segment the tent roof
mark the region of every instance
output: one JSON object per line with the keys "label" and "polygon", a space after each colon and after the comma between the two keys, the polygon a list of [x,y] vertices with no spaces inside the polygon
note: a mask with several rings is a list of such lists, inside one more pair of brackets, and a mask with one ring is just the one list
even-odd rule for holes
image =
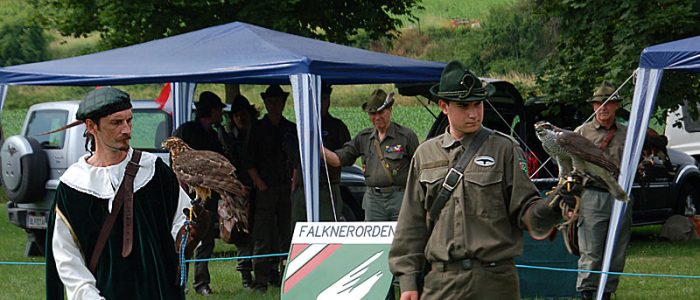
{"label": "tent roof", "polygon": [[665,69],[672,69],[696,72],[700,72],[700,36],[689,38],[652,46],[645,48],[642,52],[640,59],[640,67],[644,68]]}
{"label": "tent roof", "polygon": [[275,31],[240,22],[234,22],[144,43],[77,57],[0,68],[0,84],[37,85],[121,85],[141,83],[182,82],[211,83],[289,83],[289,74],[308,73],[321,75],[324,81],[334,84],[357,84],[413,82],[438,82],[444,63],[417,60],[354,48]]}

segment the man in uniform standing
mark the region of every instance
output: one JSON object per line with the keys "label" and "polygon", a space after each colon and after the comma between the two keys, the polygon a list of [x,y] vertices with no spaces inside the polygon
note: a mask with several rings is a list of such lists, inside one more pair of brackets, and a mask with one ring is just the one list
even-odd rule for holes
{"label": "man in uniform standing", "polygon": [[[224,155],[223,147],[214,128],[215,125],[219,125],[222,120],[223,107],[225,106],[217,95],[209,91],[203,91],[199,97],[199,101],[194,104],[197,110],[195,120],[183,124],[172,134],[181,138],[187,145],[196,150],[206,150],[216,152]],[[211,257],[215,244],[215,238],[219,235],[215,228],[218,217],[217,210],[220,197],[218,194],[212,194],[212,197],[204,204],[210,215],[210,227],[208,232],[203,238],[201,242],[195,249],[194,255],[195,259],[207,259]],[[212,294],[210,286],[211,279],[208,267],[208,262],[195,262],[195,273],[193,286],[196,292],[203,295],[208,296]]]}
{"label": "man in uniform standing", "polygon": [[[291,216],[290,185],[298,151],[298,145],[296,133],[296,125],[284,117],[282,113],[289,93],[282,90],[279,85],[271,85],[261,94],[267,113],[262,119],[258,120],[252,129],[250,144],[243,164],[251,178],[255,188],[253,236],[254,242],[254,255],[268,254],[288,251],[291,240]],[[254,289],[261,292],[265,291],[269,283],[278,285],[280,281],[281,266],[279,258],[263,258],[254,260],[253,264],[254,274]]]}
{"label": "man in uniform standing", "polygon": [[[418,148],[408,169],[406,191],[389,257],[391,272],[399,278],[402,300],[419,299],[418,285],[420,277],[425,279],[421,299],[520,299],[519,282],[513,259],[523,251],[522,229],[528,229],[534,237],[546,238],[560,218],[559,208],[549,208],[546,202],[540,199],[538,190],[528,177],[527,162],[519,145],[512,137],[482,127],[484,102],[496,89],[490,84],[485,85],[459,61],[452,61],[444,68],[439,85],[431,87],[431,93],[439,99],[439,104],[450,123],[445,133],[425,142]],[[465,151],[472,153],[465,161],[466,167],[458,171],[455,166]],[[429,214],[437,198],[445,199],[436,214]],[[443,188],[451,192],[445,197],[437,197]],[[428,274],[422,273],[426,264],[430,267]]]}
{"label": "man in uniform standing", "polygon": [[[591,180],[584,188],[581,198],[581,204],[578,222],[578,240],[580,255],[578,269],[600,271],[602,267],[608,228],[613,205],[615,199],[606,188],[604,183]],[[605,80],[587,101],[591,104],[595,113],[594,119],[578,127],[575,131],[590,140],[604,151],[605,155],[619,167],[626,137],[627,127],[616,121],[616,113],[622,99],[615,92],[616,88]],[[632,217],[632,205],[630,201],[623,217],[622,224],[611,262],[610,271],[615,272],[622,272],[624,267],[626,250],[629,243]],[[580,272],[577,279],[577,291],[581,292],[582,299],[595,299],[600,279],[600,274]],[[610,274],[604,292],[604,299],[610,299],[611,293],[615,292],[619,282],[619,275]]]}
{"label": "man in uniform standing", "polygon": [[[341,167],[326,166],[322,164],[320,173],[319,200],[319,213],[320,221],[333,221],[340,220],[342,216],[343,201],[341,197],[340,188]],[[344,144],[350,140],[350,133],[343,121],[331,115],[329,111],[332,89],[331,85],[323,84],[321,91],[321,120],[323,145],[332,151],[341,148]],[[293,204],[292,211],[292,227],[297,222],[304,222],[307,220],[305,200],[301,173],[297,170],[292,188],[292,200]]]}
{"label": "man in uniform standing", "polygon": [[352,165],[358,157],[362,156],[362,162],[367,188],[363,201],[366,221],[395,221],[398,217],[407,177],[410,161],[419,143],[416,134],[410,129],[391,121],[393,98],[393,93],[387,95],[382,89],[376,89],[361,107],[367,113],[374,126],[360,131],[356,137],[334,152],[325,147],[323,149],[328,165],[336,167],[343,165]]}

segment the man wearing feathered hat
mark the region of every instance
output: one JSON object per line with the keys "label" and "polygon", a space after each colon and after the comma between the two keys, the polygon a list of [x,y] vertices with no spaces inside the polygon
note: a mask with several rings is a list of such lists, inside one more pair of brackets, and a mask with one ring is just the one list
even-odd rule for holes
{"label": "man wearing feathered hat", "polygon": [[90,152],[68,168],[61,177],[50,213],[47,231],[46,267],[47,299],[63,299],[64,288],[68,299],[184,299],[184,290],[179,287],[178,255],[175,251],[181,247],[177,234],[182,232],[186,219],[182,209],[190,207],[190,199],[180,186],[176,177],[168,165],[155,155],[133,149],[129,144],[132,128],[131,100],[128,94],[116,88],[105,87],[89,93],[79,106],[74,124],[84,123]]}
{"label": "man wearing feathered hat", "polygon": [[[578,225],[579,269],[600,271],[602,267],[607,234],[614,198],[603,183],[591,180],[584,188],[582,195],[580,213]],[[586,102],[590,103],[595,113],[595,117],[590,121],[578,127],[574,130],[590,140],[604,151],[605,155],[619,167],[626,137],[627,127],[616,120],[618,110],[622,99],[616,91],[616,87],[607,81],[603,81]],[[622,272],[624,268],[626,251],[629,242],[632,218],[630,202],[621,222],[621,227],[611,264],[610,271],[617,272]],[[582,299],[595,299],[600,278],[600,274],[582,272],[578,274],[577,283],[577,290],[581,293]],[[610,274],[604,292],[604,299],[610,299],[612,293],[616,291],[619,281],[619,275]]]}
{"label": "man wearing feathered hat", "polygon": [[323,148],[328,165],[335,167],[343,165],[352,165],[358,157],[362,157],[362,167],[364,172],[367,189],[363,199],[363,205],[366,221],[395,221],[399,214],[411,158],[419,143],[416,134],[409,128],[399,125],[391,120],[394,102],[393,93],[388,94],[381,89],[376,89],[371,94],[368,100],[362,104],[362,108],[368,115],[374,126],[361,131],[341,148],[334,151]]}
{"label": "man wearing feathered hat", "polygon": [[[522,230],[528,230],[537,238],[546,238],[552,231],[561,214],[540,199],[538,190],[529,179],[526,160],[518,143],[507,135],[483,127],[484,103],[496,91],[492,85],[482,81],[457,60],[446,64],[439,83],[431,88],[431,93],[439,99],[439,106],[450,122],[445,133],[427,141],[419,146],[408,169],[406,190],[389,256],[391,272],[398,277],[401,289],[401,299],[495,299],[520,299],[519,282],[513,258],[523,253]],[[420,283],[424,283],[420,295],[419,290]]]}

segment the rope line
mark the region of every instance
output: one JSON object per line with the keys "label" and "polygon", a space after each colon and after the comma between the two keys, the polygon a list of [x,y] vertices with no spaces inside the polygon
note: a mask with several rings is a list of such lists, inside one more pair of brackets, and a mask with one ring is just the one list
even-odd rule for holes
{"label": "rope line", "polygon": [[[700,275],[678,275],[666,274],[644,273],[610,272],[587,270],[552,267],[535,266],[519,264],[515,264],[517,268],[542,270],[549,271],[568,272],[585,273],[604,274],[625,276],[640,277],[673,278],[680,279],[700,279]],[[268,254],[245,256],[215,258],[203,259],[194,259],[186,260],[186,262],[197,262],[220,261],[226,261],[246,259],[253,259],[288,256],[288,253],[275,253],[273,254]],[[45,262],[0,262],[0,265],[45,265]]]}

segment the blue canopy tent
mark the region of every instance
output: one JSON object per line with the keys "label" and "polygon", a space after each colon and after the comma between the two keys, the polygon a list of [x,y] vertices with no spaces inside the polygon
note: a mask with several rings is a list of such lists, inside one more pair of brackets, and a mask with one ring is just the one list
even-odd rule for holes
{"label": "blue canopy tent", "polygon": [[[700,36],[694,37],[653,46],[646,48],[642,51],[636,80],[631,112],[621,166],[621,173],[618,180],[620,184],[629,195],[637,166],[635,162],[639,161],[647,130],[664,70],[674,70],[690,72],[700,72]],[[627,206],[623,201],[615,201],[609,227],[604,260],[602,271],[609,271],[612,254],[618,233],[620,220]],[[602,274],[599,286],[597,299],[601,299],[607,279],[607,274]]]}
{"label": "blue canopy tent", "polygon": [[444,64],[417,60],[349,47],[275,31],[240,22],[235,22],[131,46],[76,57],[0,68],[0,113],[2,109],[7,85],[119,85],[174,82],[174,122],[176,127],[189,120],[193,91],[197,83],[292,84],[307,205],[307,214],[309,221],[318,221],[319,152],[321,140],[320,135],[320,80],[333,84],[414,83],[438,81]]}

